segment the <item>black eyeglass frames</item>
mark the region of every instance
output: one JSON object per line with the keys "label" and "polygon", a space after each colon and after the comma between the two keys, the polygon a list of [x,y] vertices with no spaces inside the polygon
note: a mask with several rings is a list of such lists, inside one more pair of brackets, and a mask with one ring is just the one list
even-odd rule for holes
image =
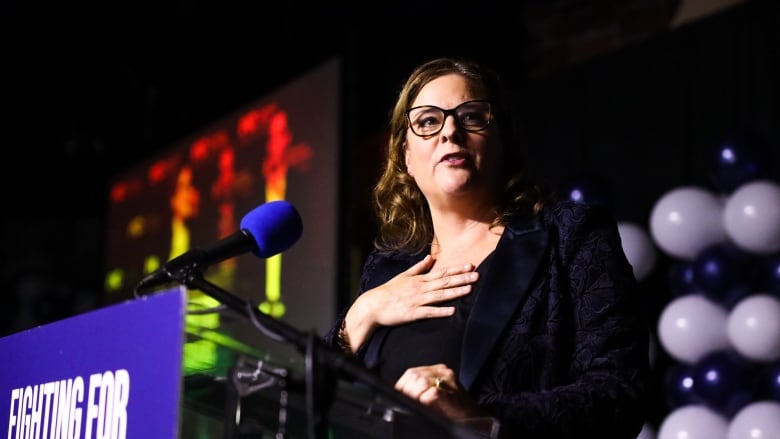
{"label": "black eyeglass frames", "polygon": [[435,106],[429,105],[414,107],[406,111],[406,116],[409,122],[409,126],[414,134],[421,137],[425,137],[437,134],[442,129],[447,116],[452,114],[458,126],[464,130],[472,132],[476,132],[484,130],[490,123],[492,118],[491,105],[489,101],[485,100],[471,100],[462,103],[451,109],[445,109]]}

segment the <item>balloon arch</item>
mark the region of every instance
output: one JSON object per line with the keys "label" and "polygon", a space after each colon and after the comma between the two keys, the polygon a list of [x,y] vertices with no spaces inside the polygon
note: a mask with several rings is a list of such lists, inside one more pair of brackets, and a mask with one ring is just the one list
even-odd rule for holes
{"label": "balloon arch", "polygon": [[[639,282],[644,281],[654,270],[661,254],[671,261],[667,278],[671,298],[662,307],[655,328],[650,328],[661,347],[672,360],[672,364],[656,372],[663,374],[665,415],[657,426],[647,422],[638,439],[748,439],[780,437],[780,184],[766,176],[752,146],[728,142],[714,150],[710,186],[689,185],[672,188],[662,195],[650,210],[647,227],[634,222],[617,221],[623,248]],[[565,195],[576,202],[604,204],[610,199],[602,186],[581,181],[567,188]],[[651,366],[657,366],[650,351]]]}

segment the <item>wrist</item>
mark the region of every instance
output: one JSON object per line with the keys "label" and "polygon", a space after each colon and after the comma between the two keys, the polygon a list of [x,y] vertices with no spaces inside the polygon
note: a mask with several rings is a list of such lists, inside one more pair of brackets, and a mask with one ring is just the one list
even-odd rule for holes
{"label": "wrist", "polygon": [[336,340],[336,344],[340,351],[346,354],[354,355],[348,333],[346,327],[346,316],[341,322],[337,333]]}

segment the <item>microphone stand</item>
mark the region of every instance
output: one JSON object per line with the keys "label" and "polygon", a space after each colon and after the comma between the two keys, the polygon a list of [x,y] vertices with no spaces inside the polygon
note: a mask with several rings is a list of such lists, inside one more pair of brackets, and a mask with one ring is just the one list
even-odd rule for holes
{"label": "microphone stand", "polygon": [[323,339],[310,332],[304,333],[280,320],[267,316],[250,303],[204,279],[198,270],[178,270],[174,276],[176,280],[188,287],[200,290],[231,309],[262,324],[265,328],[292,345],[305,356],[306,372],[306,403],[308,415],[312,417],[308,430],[312,439],[327,439],[327,413],[333,400],[336,381],[333,377],[341,377],[367,385],[378,393],[429,423],[438,431],[447,432],[448,438],[469,439],[485,437],[463,427],[387,385],[361,363],[325,343]]}

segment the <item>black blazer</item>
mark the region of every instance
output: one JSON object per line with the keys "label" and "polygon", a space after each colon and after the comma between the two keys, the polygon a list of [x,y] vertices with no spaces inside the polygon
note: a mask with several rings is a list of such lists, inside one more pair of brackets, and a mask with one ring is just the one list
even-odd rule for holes
{"label": "black blazer", "polygon": [[[622,250],[616,223],[605,209],[567,201],[551,205],[539,215],[509,224],[499,241],[488,273],[480,279],[483,284],[472,308],[464,333],[459,377],[462,384],[483,408],[502,421],[502,436],[522,438],[636,438],[645,422],[644,399],[649,370],[648,357],[649,327],[642,319],[633,271]],[[365,262],[358,294],[380,285],[421,259],[423,254],[384,253],[374,250]],[[379,328],[357,354],[370,369],[376,361],[388,328]],[[332,345],[345,310],[324,339]]]}

